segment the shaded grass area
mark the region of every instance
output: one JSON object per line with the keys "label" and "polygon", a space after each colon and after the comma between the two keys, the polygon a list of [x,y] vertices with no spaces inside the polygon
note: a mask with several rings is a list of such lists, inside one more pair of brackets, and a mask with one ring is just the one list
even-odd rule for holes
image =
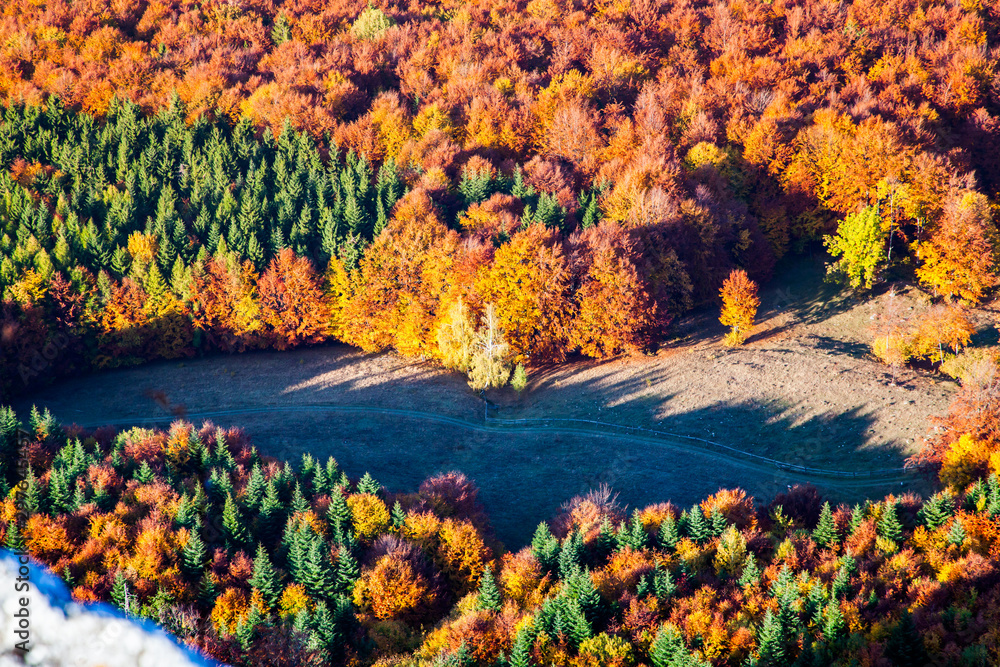
{"label": "shaded grass area", "polygon": [[[457,469],[476,481],[499,539],[514,548],[527,542],[538,522],[553,517],[568,499],[604,485],[612,487],[622,503],[634,508],[668,500],[687,507],[724,487],[739,487],[763,501],[797,483],[815,483],[830,500],[853,503],[875,494],[906,490],[925,491],[922,479],[906,476],[889,479],[834,479],[787,471],[668,437],[590,433],[564,425],[503,431],[472,422],[438,418],[329,409],[318,406],[288,406],[245,413],[211,415],[211,421],[222,426],[235,426],[245,429],[262,453],[297,463],[306,452],[323,459],[331,455],[350,473],[358,477],[367,470],[390,490],[415,490],[424,479],[437,473]],[[728,411],[720,405],[713,416],[734,419],[755,419],[747,408]],[[807,456],[813,444],[804,439],[802,463],[815,464],[815,458]],[[196,423],[210,415],[191,415]],[[125,419],[119,425],[145,421]]]}
{"label": "shaded grass area", "polygon": [[[631,507],[668,500],[687,506],[724,487],[742,487],[763,502],[794,483],[813,482],[834,501],[852,502],[903,490],[927,490],[922,480],[810,478],[723,454],[709,445],[666,438],[627,437],[611,430],[603,435],[567,427],[501,433],[483,428],[484,404],[459,375],[392,355],[365,355],[344,346],[332,345],[282,353],[268,352],[159,363],[67,380],[14,402],[23,418],[33,404],[50,407],[62,422],[135,424],[203,413],[220,425],[244,427],[264,454],[297,462],[305,451],[319,457],[334,456],[349,473],[358,476],[367,470],[392,491],[414,491],[427,476],[450,470],[462,471],[479,485],[499,538],[513,546],[524,543],[538,522],[552,517],[566,500],[606,483]],[[881,368],[867,360],[863,336],[869,318],[853,298],[825,281],[819,263],[800,257],[782,267],[773,285],[762,292],[761,316],[773,322],[743,350],[725,350],[716,343],[723,330],[714,308],[700,310],[679,323],[674,339],[655,357],[606,363],[582,362],[532,372],[529,390],[520,397],[511,390],[489,393],[490,417],[501,419],[565,418],[591,420],[706,439],[793,465],[857,472],[900,467],[926,431],[926,416],[944,411],[950,390],[932,379],[906,388],[880,385]],[[324,406],[351,406],[422,413],[427,416],[325,410]],[[251,411],[243,414],[224,414],[231,409]]]}

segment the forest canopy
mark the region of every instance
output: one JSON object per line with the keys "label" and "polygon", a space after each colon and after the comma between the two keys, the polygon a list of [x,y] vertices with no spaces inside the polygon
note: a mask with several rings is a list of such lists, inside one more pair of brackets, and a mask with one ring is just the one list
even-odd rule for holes
{"label": "forest canopy", "polygon": [[[831,2],[445,3],[406,4],[226,2],[16,2],[6,3],[0,24],[0,277],[4,380],[30,383],[38,371],[40,350],[59,348],[61,369],[113,366],[213,349],[283,348],[335,339],[372,351],[391,348],[465,370],[485,364],[468,356],[490,309],[511,363],[544,364],[576,352],[599,357],[646,349],[679,312],[712,300],[733,268],[766,279],[778,258],[827,236],[847,276],[863,265],[864,286],[888,270],[903,271],[939,295],[978,303],[997,283],[996,209],[1000,147],[999,9],[986,2]],[[861,247],[849,239],[851,221],[865,220],[869,230]]]}

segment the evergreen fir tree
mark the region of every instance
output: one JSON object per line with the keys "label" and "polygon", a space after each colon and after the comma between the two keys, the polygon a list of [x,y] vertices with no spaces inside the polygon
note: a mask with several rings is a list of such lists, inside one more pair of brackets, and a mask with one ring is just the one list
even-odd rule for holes
{"label": "evergreen fir tree", "polygon": [[355,582],[360,578],[360,568],[358,563],[350,552],[342,548],[338,555],[338,559],[336,577],[336,585],[338,590],[349,595],[352,593]]}
{"label": "evergreen fir tree", "polygon": [[837,540],[836,526],[834,520],[830,504],[829,502],[825,502],[822,508],[819,520],[817,525],[813,532],[813,540],[821,547],[826,547]]}
{"label": "evergreen fir tree", "polygon": [[35,477],[32,466],[29,464],[24,480],[25,484],[25,488],[23,498],[23,510],[29,517],[38,513],[44,510],[43,497],[43,492],[40,481]]}
{"label": "evergreen fir tree", "polygon": [[577,648],[583,642],[592,637],[593,633],[591,626],[577,601],[572,598],[565,598],[563,602],[563,611],[562,609],[564,631],[572,647]]}
{"label": "evergreen fir tree", "polygon": [[822,629],[823,635],[826,642],[832,644],[838,641],[843,635],[846,629],[846,623],[839,605],[836,600],[831,600],[826,607]]}
{"label": "evergreen fir tree", "polygon": [[655,569],[653,576],[653,592],[659,601],[664,602],[672,596],[676,590],[676,586],[669,571],[664,569]]}
{"label": "evergreen fir tree", "polygon": [[659,544],[662,549],[669,551],[673,550],[676,546],[680,538],[676,522],[672,514],[668,514],[661,524],[659,529],[658,538]]}
{"label": "evergreen fir tree", "polygon": [[247,618],[239,623],[237,627],[236,636],[237,640],[244,651],[249,651],[256,636],[255,628],[263,622],[262,614],[255,603],[251,607]]}
{"label": "evergreen fir tree", "polygon": [[235,549],[240,549],[247,545],[249,541],[249,535],[236,503],[231,495],[227,493],[222,515],[224,536],[228,544]]}
{"label": "evergreen fir tree", "polygon": [[492,612],[499,612],[501,599],[499,590],[494,579],[491,568],[488,565],[484,570],[480,582],[478,594],[478,604],[480,609]]}
{"label": "evergreen fir tree", "polygon": [[19,527],[17,521],[13,521],[9,523],[5,537],[4,546],[11,551],[15,552],[19,552],[23,551],[25,547],[25,543]]}
{"label": "evergreen fir tree", "polygon": [[399,501],[396,501],[393,506],[391,513],[391,521],[394,529],[399,530],[403,527],[405,523],[406,515]]}
{"label": "evergreen fir tree", "polygon": [[762,573],[757,564],[753,553],[749,553],[742,573],[738,581],[739,585],[744,588],[752,586],[760,582]]}
{"label": "evergreen fir tree", "polygon": [[571,575],[565,583],[565,589],[567,596],[575,600],[579,605],[590,624],[596,624],[602,615],[602,599],[594,584],[593,579],[589,571],[585,569],[581,569]]}
{"label": "evergreen fir tree", "polygon": [[920,667],[928,664],[927,656],[921,636],[909,612],[904,610],[900,620],[891,633],[885,645],[884,655],[894,667]]}
{"label": "evergreen fir tree", "polygon": [[198,598],[202,605],[210,608],[214,603],[218,593],[218,587],[210,572],[205,571],[202,576],[199,582],[198,593]]}
{"label": "evergreen fir tree", "polygon": [[271,480],[267,482],[264,494],[257,517],[258,535],[262,541],[269,543],[277,537],[285,520],[284,507],[279,497],[276,484]]}
{"label": "evergreen fir tree", "polygon": [[616,540],[614,532],[608,519],[604,517],[601,524],[597,538],[592,548],[594,558],[599,561],[611,554],[616,549]]}
{"label": "evergreen fir tree", "polygon": [[380,489],[380,486],[376,480],[367,472],[366,472],[359,482],[357,487],[358,493],[366,494],[377,495]]}
{"label": "evergreen fir tree", "polygon": [[667,622],[658,631],[649,649],[649,656],[653,667],[675,667],[682,655],[688,653],[683,638],[677,627]]}
{"label": "evergreen fir tree", "polygon": [[987,514],[994,517],[1000,515],[1000,480],[995,473],[991,473],[987,480],[987,500],[985,510]]}
{"label": "evergreen fir tree", "polygon": [[180,527],[190,528],[193,524],[195,518],[195,514],[191,506],[191,502],[189,496],[183,492],[178,502],[177,510],[174,519],[175,524]]}
{"label": "evergreen fir tree", "polygon": [[634,550],[640,550],[646,547],[648,543],[648,535],[643,524],[640,513],[637,511],[632,514],[629,530],[628,541],[628,546]]}
{"label": "evergreen fir tree", "polygon": [[949,493],[937,493],[925,502],[918,514],[918,518],[931,530],[935,530],[945,524],[952,515],[953,507],[952,499]]}
{"label": "evergreen fir tree", "polygon": [[133,476],[134,479],[141,484],[148,484],[154,482],[155,476],[147,461],[144,460]]}
{"label": "evergreen fir tree", "polygon": [[190,577],[195,578],[203,569],[205,564],[207,552],[206,546],[196,531],[192,531],[189,538],[182,551],[181,558],[181,566],[183,571]]}
{"label": "evergreen fir tree", "polygon": [[758,632],[758,649],[757,664],[761,667],[787,667],[784,642],[783,636],[784,632],[778,617],[768,610],[765,615],[763,622]]}
{"label": "evergreen fir tree", "polygon": [[880,521],[878,527],[878,535],[897,544],[903,538],[902,526],[897,516],[897,504],[894,502],[887,501]]}
{"label": "evergreen fir tree", "polygon": [[533,627],[530,622],[518,631],[514,639],[509,660],[510,667],[534,667],[531,661],[531,650],[534,642]]}
{"label": "evergreen fir tree", "polygon": [[263,497],[266,487],[266,482],[261,468],[259,463],[254,463],[250,473],[246,488],[243,502],[249,510],[254,511],[258,509]]}
{"label": "evergreen fir tree", "polygon": [[300,483],[296,481],[291,502],[291,509],[294,514],[298,514],[303,513],[309,510],[310,506],[308,502],[305,498],[302,492]]}
{"label": "evergreen fir tree", "polygon": [[50,473],[48,489],[49,495],[49,505],[54,513],[61,513],[69,510],[71,502],[71,495],[63,472],[57,468],[53,468]]}
{"label": "evergreen fir tree", "polygon": [[573,531],[563,542],[559,555],[559,569],[560,579],[566,580],[574,573],[579,570],[582,564],[583,552],[583,546],[582,537],[578,531]]}
{"label": "evergreen fir tree", "polygon": [[544,571],[550,572],[554,570],[558,562],[560,554],[560,546],[558,541],[551,533],[547,524],[543,522],[537,527],[532,540],[532,551]]}
{"label": "evergreen fir tree", "polygon": [[963,544],[966,537],[966,532],[961,520],[959,518],[955,518],[952,523],[951,527],[948,534],[948,543],[952,545],[960,546]]}
{"label": "evergreen fir tree", "polygon": [[123,573],[119,570],[116,574],[111,591],[111,598],[113,603],[128,614],[135,613],[138,607],[134,598],[134,594],[129,590],[128,582]]}
{"label": "evergreen fir tree", "polygon": [[710,527],[704,517],[700,507],[696,504],[688,514],[687,531],[688,536],[697,543],[701,544],[709,539],[711,532]]}
{"label": "evergreen fir tree", "polygon": [[306,567],[309,551],[312,541],[311,533],[297,524],[290,518],[285,533],[285,543],[287,547],[287,560],[288,568],[293,579],[297,582],[305,585]]}
{"label": "evergreen fir tree", "polygon": [[260,591],[264,600],[270,608],[275,608],[282,592],[282,588],[276,572],[262,543],[258,545],[252,576],[248,582],[253,589]]}
{"label": "evergreen fir tree", "polygon": [[714,506],[710,514],[710,519],[712,535],[718,537],[724,532],[728,525],[728,522],[718,506]]}
{"label": "evergreen fir tree", "polygon": [[323,598],[330,598],[335,592],[337,585],[337,577],[330,562],[324,542],[320,538],[316,538],[311,543],[307,553],[304,566],[303,584],[311,596]]}
{"label": "evergreen fir tree", "polygon": [[328,510],[328,518],[333,529],[334,535],[337,541],[342,543],[343,537],[343,533],[350,527],[352,520],[352,514],[344,493],[338,488],[333,491],[330,504]]}
{"label": "evergreen fir tree", "polygon": [[859,526],[864,522],[866,515],[865,508],[859,505],[855,505],[852,510],[849,528],[850,530],[850,534],[853,535]]}

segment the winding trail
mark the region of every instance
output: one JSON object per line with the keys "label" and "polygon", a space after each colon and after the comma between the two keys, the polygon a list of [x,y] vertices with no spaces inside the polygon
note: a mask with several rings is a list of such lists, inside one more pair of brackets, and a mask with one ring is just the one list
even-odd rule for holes
{"label": "winding trail", "polygon": [[[304,404],[191,412],[184,415],[183,420],[194,422],[244,415],[265,415],[275,413],[315,413],[362,414],[401,418],[446,425],[484,434],[556,435],[611,439],[619,443],[639,443],[720,460],[758,473],[771,474],[777,471],[797,474],[799,481],[819,483],[826,487],[849,488],[864,488],[913,479],[918,471],[907,468],[872,469],[864,472],[811,468],[771,459],[708,439],[640,427],[629,427],[597,421],[559,418],[524,419],[493,419],[480,423],[454,417],[420,411],[362,406]],[[172,423],[180,417],[148,416],[78,423],[81,427],[92,428],[103,426],[129,427]],[[693,442],[711,445],[724,451],[713,451]],[[649,435],[626,434],[621,431],[633,431]]]}

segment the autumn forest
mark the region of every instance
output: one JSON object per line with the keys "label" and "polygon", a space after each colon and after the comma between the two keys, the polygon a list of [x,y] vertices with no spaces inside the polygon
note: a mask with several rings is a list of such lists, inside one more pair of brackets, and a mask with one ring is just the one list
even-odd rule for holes
{"label": "autumn forest", "polygon": [[[8,0],[0,11],[0,401],[4,404],[63,378],[168,360],[339,343],[454,370],[480,395],[506,391],[530,401],[529,376],[562,364],[655,355],[680,321],[708,311],[728,329],[717,345],[736,349],[751,342],[760,295],[783,262],[808,255],[855,302],[882,299],[864,355],[896,376],[903,367],[954,380],[953,405],[906,462],[934,490],[885,495],[854,505],[832,503],[805,484],[768,499],[725,488],[690,508],[663,502],[629,510],[605,487],[572,499],[519,550],[496,540],[473,479],[445,471],[414,489],[389,489],[363,470],[343,470],[333,455],[282,461],[261,451],[242,430],[178,420],[167,429],[78,427],[40,406],[26,415],[0,407],[0,540],[11,550],[25,549],[63,578],[80,602],[104,601],[159,624],[193,649],[232,665],[579,666],[990,665],[1000,659],[1000,348],[978,343],[1000,282],[1000,6],[987,0],[546,0],[363,2],[356,0]],[[909,320],[895,296],[901,289],[920,294],[928,308]]]}

